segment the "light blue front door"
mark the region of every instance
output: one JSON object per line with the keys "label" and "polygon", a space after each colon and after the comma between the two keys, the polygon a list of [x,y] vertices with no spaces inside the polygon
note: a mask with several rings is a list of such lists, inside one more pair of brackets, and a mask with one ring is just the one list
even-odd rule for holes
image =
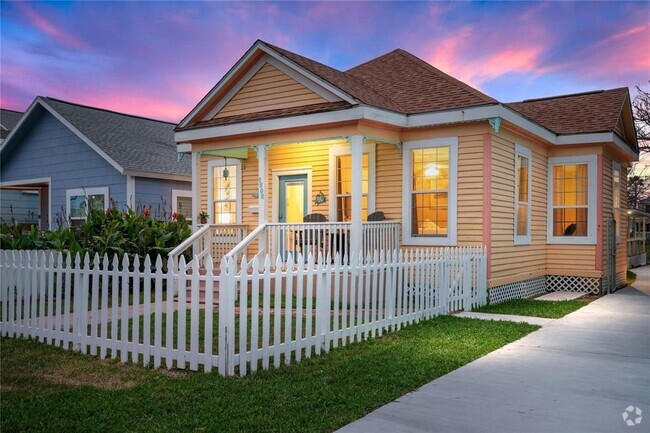
{"label": "light blue front door", "polygon": [[[279,209],[278,220],[281,223],[286,223],[293,224],[302,223],[304,217],[307,213],[308,205],[308,195],[307,174],[279,176],[279,194],[278,198],[279,202],[278,209]],[[288,229],[280,235],[279,243],[280,251],[285,260],[289,252],[295,254],[297,230],[293,229]]]}

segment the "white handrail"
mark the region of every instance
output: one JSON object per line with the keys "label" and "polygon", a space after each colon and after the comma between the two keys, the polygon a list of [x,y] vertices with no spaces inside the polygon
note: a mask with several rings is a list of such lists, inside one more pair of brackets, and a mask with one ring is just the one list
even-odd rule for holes
{"label": "white handrail", "polygon": [[178,262],[178,257],[200,239],[205,236],[207,232],[211,230],[211,226],[206,224],[194,233],[175,248],[170,252],[168,254],[168,263],[171,261],[175,272],[177,270]]}
{"label": "white handrail", "polygon": [[228,259],[234,259],[239,254],[247,249],[250,243],[251,243],[266,230],[267,224],[261,224],[254,230],[249,234],[238,244],[224,256]]}

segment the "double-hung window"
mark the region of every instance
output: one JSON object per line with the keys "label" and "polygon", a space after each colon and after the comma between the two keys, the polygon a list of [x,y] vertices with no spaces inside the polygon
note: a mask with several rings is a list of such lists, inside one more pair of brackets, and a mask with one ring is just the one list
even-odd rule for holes
{"label": "double-hung window", "polygon": [[70,189],[66,191],[66,211],[71,224],[74,226],[82,225],[86,220],[89,213],[93,210],[98,210],[106,211],[109,207],[109,187],[90,188]]}
{"label": "double-hung window", "polygon": [[596,244],[596,191],[597,159],[595,155],[548,158],[549,171],[548,230],[547,238],[549,243],[572,244]]}
{"label": "double-hung window", "polygon": [[191,221],[192,219],[192,192],[185,190],[172,190],[172,212],[183,216],[186,220]]}
{"label": "double-hung window", "polygon": [[[330,219],[343,222],[351,220],[352,214],[352,159],[349,146],[335,146],[330,148],[330,209]],[[363,148],[362,171],[361,175],[362,185],[362,220],[366,220],[369,213],[374,212],[375,166],[375,144],[371,143],[366,143]]]}
{"label": "double-hung window", "polygon": [[241,165],[239,160],[232,160],[228,161],[222,160],[215,160],[208,163],[209,180],[208,189],[208,194],[210,223],[219,224],[238,224],[241,220]]}
{"label": "double-hung window", "polygon": [[527,245],[531,243],[531,202],[532,180],[532,154],[530,149],[519,145],[515,145],[515,226],[514,241],[515,245]]}
{"label": "double-hung window", "polygon": [[613,217],[615,222],[616,234],[615,234],[617,243],[620,238],[621,228],[620,230],[621,216],[621,167],[619,163],[613,162],[612,165],[612,199]]}
{"label": "double-hung window", "polygon": [[456,137],[450,137],[407,142],[403,146],[403,242],[407,245],[455,245],[456,241],[457,185],[457,154],[458,141]]}

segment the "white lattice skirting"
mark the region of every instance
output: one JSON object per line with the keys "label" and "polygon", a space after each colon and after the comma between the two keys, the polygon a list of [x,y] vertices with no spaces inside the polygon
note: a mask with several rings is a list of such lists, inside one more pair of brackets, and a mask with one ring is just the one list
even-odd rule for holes
{"label": "white lattice skirting", "polygon": [[513,299],[527,298],[533,296],[545,293],[546,289],[546,278],[543,276],[535,278],[494,287],[489,289],[489,303],[494,304],[501,303]]}
{"label": "white lattice skirting", "polygon": [[542,294],[546,292],[563,291],[567,291],[597,294],[601,292],[601,279],[597,278],[555,275],[549,275],[499,286],[493,287],[489,289],[489,303],[494,304],[501,303],[513,299],[522,299]]}
{"label": "white lattice skirting", "polygon": [[546,275],[546,281],[547,291],[551,292],[558,291],[566,291],[597,294],[600,293],[602,284],[600,278],[583,277],[574,276]]}

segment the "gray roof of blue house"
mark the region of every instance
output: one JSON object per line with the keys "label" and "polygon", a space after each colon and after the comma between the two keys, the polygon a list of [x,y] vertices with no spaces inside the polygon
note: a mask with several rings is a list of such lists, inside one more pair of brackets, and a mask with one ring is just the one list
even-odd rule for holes
{"label": "gray roof of blue house", "polygon": [[117,163],[127,171],[136,171],[187,176],[191,176],[191,161],[186,157],[179,162],[177,158],[177,148],[174,139],[174,130],[175,124],[72,103],[48,97],[41,98],[53,109]]}
{"label": "gray roof of blue house", "polygon": [[2,139],[6,138],[10,131],[16,126],[23,114],[22,112],[12,110],[4,109],[0,109],[0,138]]}
{"label": "gray roof of blue house", "polygon": [[47,97],[38,96],[18,125],[3,144],[2,153],[14,151],[21,138],[26,135],[42,109],[50,112],[112,164],[123,174],[140,175],[169,175],[191,177],[191,160],[186,157],[178,161],[177,146],[174,140],[174,123],[151,119],[78,104]]}

